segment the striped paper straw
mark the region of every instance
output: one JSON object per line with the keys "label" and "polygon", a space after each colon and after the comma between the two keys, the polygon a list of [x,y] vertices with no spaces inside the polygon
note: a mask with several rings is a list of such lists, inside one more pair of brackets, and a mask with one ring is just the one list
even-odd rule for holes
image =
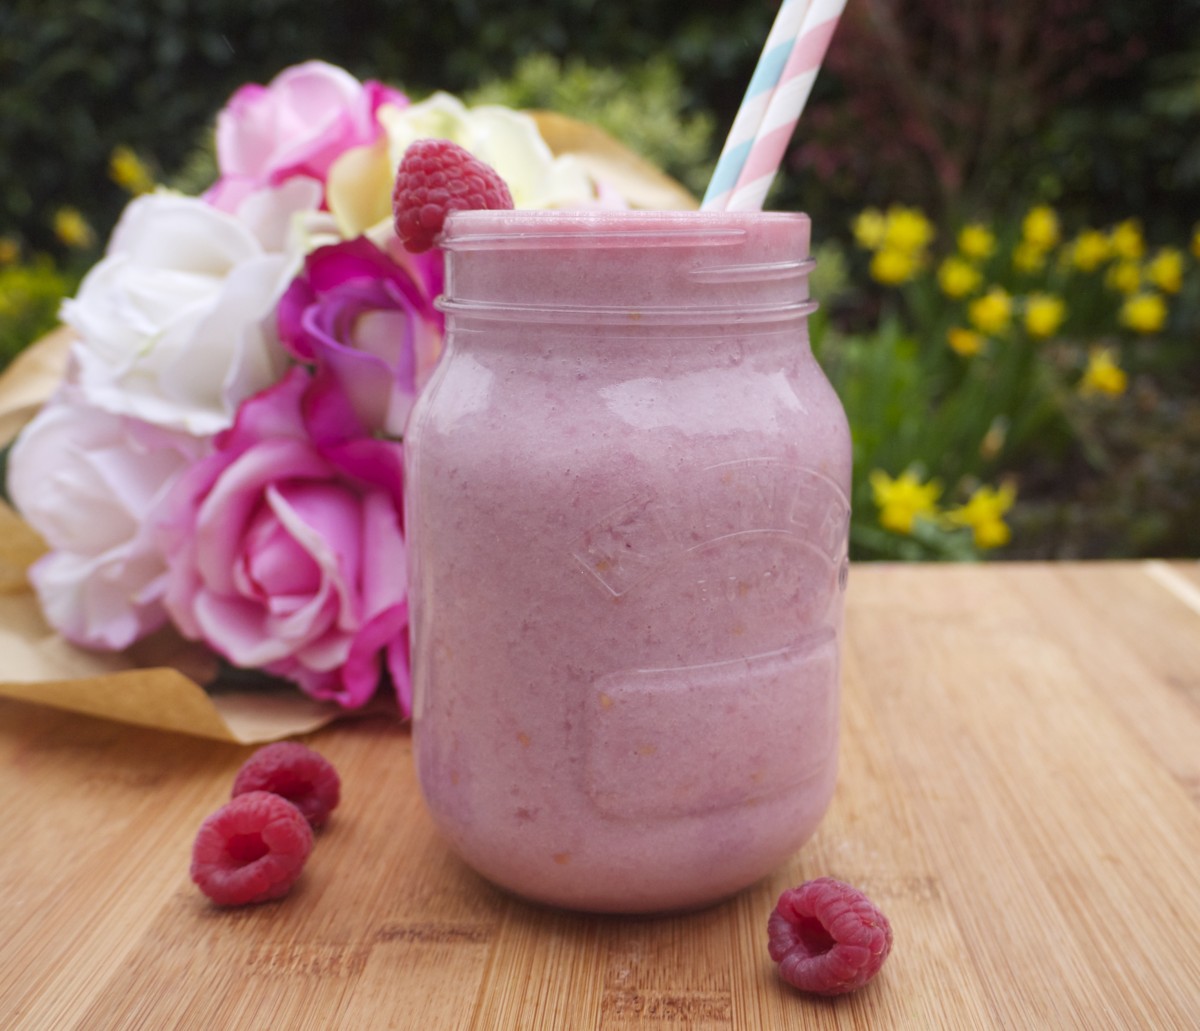
{"label": "striped paper straw", "polygon": [[783,73],[811,0],[783,0],[769,33],[758,62],[723,148],[701,206],[702,210],[724,211],[748,156],[770,99]]}
{"label": "striped paper straw", "polygon": [[811,0],[790,48],[775,87],[770,95],[754,136],[745,150],[735,182],[725,195],[723,210],[757,211],[761,209],[808,97],[847,0]]}

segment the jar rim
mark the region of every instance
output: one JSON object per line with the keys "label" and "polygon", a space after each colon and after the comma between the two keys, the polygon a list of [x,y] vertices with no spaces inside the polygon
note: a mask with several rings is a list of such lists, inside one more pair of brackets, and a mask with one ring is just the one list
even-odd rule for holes
{"label": "jar rim", "polygon": [[640,332],[649,326],[667,325],[682,328],[706,327],[718,338],[728,334],[727,324],[733,315],[740,324],[792,323],[806,318],[818,309],[818,303],[807,299],[785,304],[726,306],[642,306],[635,308],[615,306],[500,303],[493,301],[457,301],[440,295],[434,303],[436,308],[448,316],[464,320],[474,319],[497,322],[516,322],[528,324],[582,325],[622,328],[631,332]]}
{"label": "jar rim", "polygon": [[807,214],[795,212],[751,212],[669,211],[628,209],[511,209],[455,211],[448,215],[440,245],[445,251],[501,250],[567,246],[574,248],[630,248],[692,246],[703,241],[712,246],[739,244],[755,226],[792,224],[807,236],[811,220]]}

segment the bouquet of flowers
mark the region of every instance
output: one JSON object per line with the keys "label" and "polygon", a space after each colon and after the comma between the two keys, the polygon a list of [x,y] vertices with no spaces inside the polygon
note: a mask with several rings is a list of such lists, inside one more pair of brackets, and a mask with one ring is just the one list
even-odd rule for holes
{"label": "bouquet of flowers", "polygon": [[199,198],[159,189],[130,202],[99,261],[61,312],[74,335],[66,378],[10,450],[8,487],[17,509],[50,547],[29,573],[46,619],[68,640],[89,649],[121,650],[168,622],[236,666],[287,678],[312,697],[358,708],[389,683],[405,715],[410,709],[407,629],[403,430],[408,412],[439,358],[444,324],[434,302],[443,282],[441,253],[408,254],[392,229],[390,197],[395,168],[408,145],[420,138],[450,139],[495,168],[508,184],[517,207],[625,206],[621,191],[603,184],[578,157],[553,154],[532,116],[501,107],[469,108],[443,92],[416,104],[396,90],[318,61],[288,68],[268,85],[244,85],[218,114],[216,128],[217,181]]}

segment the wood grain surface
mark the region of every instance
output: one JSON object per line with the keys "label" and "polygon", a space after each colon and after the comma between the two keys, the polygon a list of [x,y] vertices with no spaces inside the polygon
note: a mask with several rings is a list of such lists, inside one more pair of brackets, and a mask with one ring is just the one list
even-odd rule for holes
{"label": "wood grain surface", "polygon": [[[647,918],[598,917],[537,908],[492,889],[453,858],[437,836],[418,798],[407,728],[384,718],[343,721],[308,738],[342,770],[344,797],[291,897],[234,912],[211,907],[187,879],[191,840],[201,819],[225,800],[234,772],[251,749],[111,723],[15,701],[0,701],[0,1028],[477,1029],[977,1028],[1200,1029],[1200,566],[1194,563],[1122,563],[1101,565],[859,566],[852,572],[846,637],[840,785],[818,835],[784,868],[734,899],[697,913]],[[897,944],[881,975],[863,991],[835,1001],[807,998],[779,983],[765,950],[765,921],[781,889],[822,874],[861,885],[890,916]]]}

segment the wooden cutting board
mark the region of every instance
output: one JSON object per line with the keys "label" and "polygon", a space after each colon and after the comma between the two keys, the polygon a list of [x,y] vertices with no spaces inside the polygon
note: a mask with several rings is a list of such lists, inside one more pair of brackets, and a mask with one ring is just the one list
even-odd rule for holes
{"label": "wooden cutting board", "polygon": [[[845,652],[842,773],[834,804],[815,838],[786,867],[731,901],[698,913],[654,918],[597,917],[535,908],[489,887],[448,854],[423,810],[413,778],[408,730],[385,718],[342,722],[309,737],[342,771],[345,796],[292,896],[279,902],[230,912],[210,907],[186,877],[191,841],[200,819],[223,802],[247,748],[130,727],[13,701],[0,701],[0,1028],[13,1029],[204,1028],[425,1029],[1200,1028],[1200,564],[1131,563],[1099,565],[871,566],[852,571]],[[780,984],[765,951],[765,921],[780,890],[820,874],[861,885],[891,917],[897,944],[881,975],[863,991],[836,1001],[808,999]]]}

